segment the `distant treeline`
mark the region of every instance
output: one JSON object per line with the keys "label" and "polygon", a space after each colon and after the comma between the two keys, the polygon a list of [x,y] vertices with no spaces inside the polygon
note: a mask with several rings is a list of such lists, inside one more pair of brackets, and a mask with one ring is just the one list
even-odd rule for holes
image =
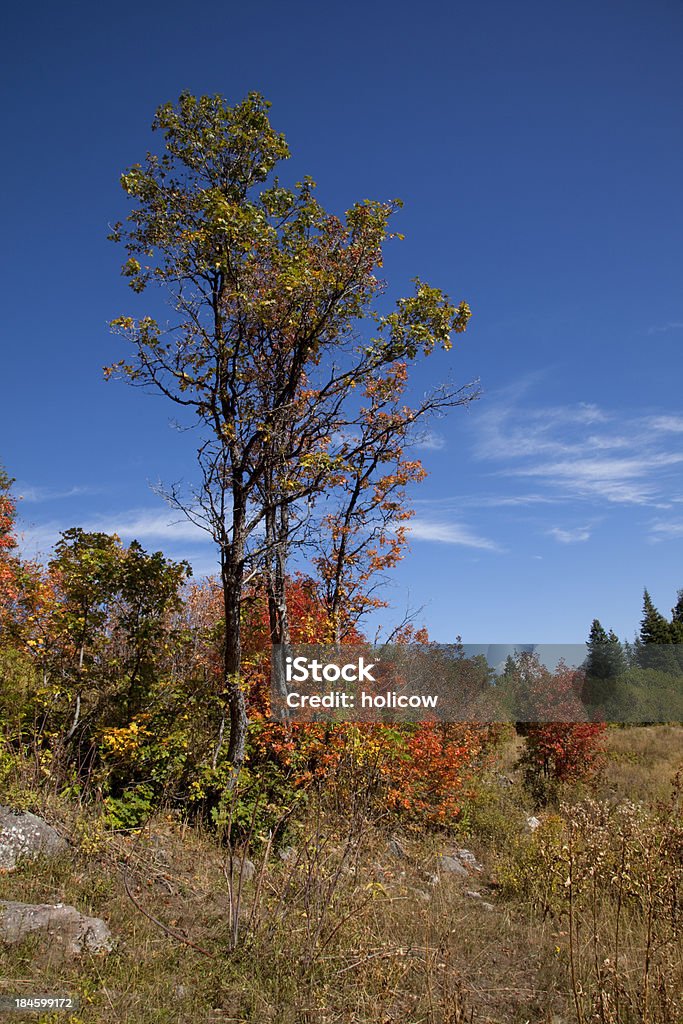
{"label": "distant treeline", "polygon": [[585,676],[581,698],[593,717],[603,715],[607,720],[637,722],[681,721],[683,717],[683,590],[678,591],[677,600],[669,619],[660,613],[645,588],[640,629],[633,642],[620,641],[612,629],[606,631],[598,619],[593,620],[587,644],[588,652],[584,666]]}

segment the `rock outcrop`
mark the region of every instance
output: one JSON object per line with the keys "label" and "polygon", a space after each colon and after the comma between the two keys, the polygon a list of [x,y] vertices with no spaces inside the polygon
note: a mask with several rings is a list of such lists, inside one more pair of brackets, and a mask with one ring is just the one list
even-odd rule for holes
{"label": "rock outcrop", "polygon": [[447,855],[441,855],[438,859],[438,868],[441,873],[456,875],[462,877],[467,877],[469,873],[458,857]]}
{"label": "rock outcrop", "polygon": [[18,812],[0,804],[0,871],[13,871],[21,859],[35,860],[40,856],[52,857],[61,855],[68,850],[68,844],[56,830],[41,818],[29,812]]}
{"label": "rock outcrop", "polygon": [[102,954],[110,952],[113,946],[112,937],[108,927],[102,919],[83,915],[74,907],[62,904],[28,904],[11,901],[0,901],[0,941],[9,944],[19,943],[33,933],[43,933],[52,942],[59,943],[68,954],[78,955],[83,953]]}

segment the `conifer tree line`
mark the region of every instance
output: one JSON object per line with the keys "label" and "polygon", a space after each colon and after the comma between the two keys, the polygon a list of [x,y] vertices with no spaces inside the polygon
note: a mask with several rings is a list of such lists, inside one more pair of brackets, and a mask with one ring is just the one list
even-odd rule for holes
{"label": "conifer tree line", "polygon": [[649,593],[645,588],[640,628],[632,643],[620,641],[612,629],[606,630],[598,619],[593,619],[587,643],[587,656],[583,666],[585,678],[582,690],[582,701],[595,714],[604,714],[610,721],[679,721],[681,698],[681,676],[683,666],[683,590],[679,590],[676,603],[668,620],[655,606]]}
{"label": "conifer tree line", "polygon": [[622,644],[612,628],[606,631],[597,617],[592,622],[587,643],[588,652],[585,667],[587,675],[596,679],[604,679],[617,676],[631,666],[652,667],[654,655],[651,648],[666,645],[683,644],[683,589],[678,591],[676,603],[671,612],[671,618],[667,619],[655,606],[646,587],[643,597],[643,605],[640,629],[632,644],[626,641]]}

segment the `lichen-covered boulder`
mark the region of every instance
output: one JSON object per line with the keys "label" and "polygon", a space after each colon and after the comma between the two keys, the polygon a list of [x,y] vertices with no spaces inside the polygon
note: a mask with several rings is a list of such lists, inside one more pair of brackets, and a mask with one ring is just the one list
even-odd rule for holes
{"label": "lichen-covered boulder", "polygon": [[0,901],[0,942],[11,944],[19,943],[33,933],[44,933],[49,940],[60,944],[67,953],[77,955],[85,952],[95,954],[109,953],[113,946],[111,933],[104,920],[83,915],[74,907],[62,904],[27,904],[11,901]]}
{"label": "lichen-covered boulder", "polygon": [[20,812],[16,811],[0,804],[0,871],[13,871],[21,859],[35,860],[41,856],[57,856],[68,851],[68,844],[56,830],[41,818],[29,812]]}

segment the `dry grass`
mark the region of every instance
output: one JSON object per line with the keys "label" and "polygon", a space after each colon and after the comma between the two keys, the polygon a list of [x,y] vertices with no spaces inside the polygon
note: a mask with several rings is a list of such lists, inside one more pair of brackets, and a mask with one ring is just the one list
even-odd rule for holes
{"label": "dry grass", "polygon": [[661,726],[613,728],[608,731],[608,761],[599,792],[605,797],[625,798],[650,805],[669,798],[674,777],[683,762],[683,725],[659,725]]}
{"label": "dry grass", "polygon": [[[105,959],[65,960],[35,943],[0,953],[1,990],[25,993],[36,990],[78,994],[83,1004],[75,1021],[232,1021],[286,1024],[347,1022],[396,1024],[407,1021],[453,1024],[470,1020],[523,1022],[533,1009],[539,1022],[550,1004],[561,1005],[561,971],[548,951],[549,937],[528,918],[502,906],[490,912],[465,894],[465,887],[482,888],[479,876],[464,884],[445,875],[433,885],[441,843],[405,839],[406,859],[388,853],[386,836],[367,825],[350,847],[341,822],[326,822],[298,846],[296,856],[287,864],[275,857],[266,869],[256,917],[250,918],[259,875],[244,885],[243,925],[237,949],[230,953],[229,898],[221,856],[211,838],[163,819],[137,838],[106,837],[101,854],[80,854],[57,863],[28,865],[0,880],[0,897],[43,902],[70,902],[84,912],[105,917],[118,941],[117,952]],[[140,911],[127,895],[122,873],[129,859],[129,885]],[[162,921],[176,937],[154,924],[141,910]],[[522,943],[527,951],[522,961],[517,953]]]}
{"label": "dry grass", "polygon": [[[453,846],[453,836],[403,834],[404,857],[389,851],[385,830],[357,813],[351,821],[318,807],[300,824],[293,855],[285,862],[274,849],[261,852],[254,878],[242,882],[236,936],[232,926],[239,881],[239,857],[231,865],[211,834],[161,815],[137,836],[108,834],[74,807],[50,800],[42,810],[74,839],[74,855],[59,862],[28,865],[0,878],[0,899],[71,903],[84,912],[104,917],[118,941],[110,957],[66,960],[36,941],[0,952],[0,992],[48,991],[78,995],[82,1006],[70,1023],[229,1022],[233,1024],[498,1024],[680,1024],[672,992],[682,964],[678,915],[669,898],[683,851],[658,846],[653,803],[668,792],[680,754],[683,728],[610,730],[610,759],[597,804],[586,802],[545,818],[542,829],[533,835],[523,828],[528,802],[513,770],[516,740],[511,738],[494,773],[482,781],[460,826],[462,840],[484,863],[485,871],[460,881],[438,871],[438,855]],[[617,833],[599,807],[614,813],[624,797],[643,804],[630,848],[633,878],[645,879],[644,899],[629,896],[618,911],[618,889],[627,890]],[[651,983],[643,1016],[642,957],[650,921]],[[622,988],[614,983],[614,937],[617,912],[622,930],[616,967]],[[572,834],[572,909],[565,885]],[[619,1018],[613,1015],[615,994],[620,992]],[[595,998],[602,986],[613,1002]],[[483,900],[466,896],[466,890],[480,890]],[[513,785],[501,784],[500,773],[513,777]],[[32,1019],[68,1021],[65,1015]]]}

